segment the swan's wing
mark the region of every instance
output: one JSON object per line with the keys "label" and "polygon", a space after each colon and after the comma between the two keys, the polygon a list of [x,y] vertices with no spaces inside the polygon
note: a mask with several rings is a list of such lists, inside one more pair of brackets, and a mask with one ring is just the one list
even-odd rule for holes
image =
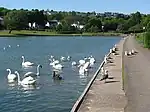
{"label": "swan's wing", "polygon": [[34,64],[35,63],[32,63],[28,61],[24,63],[26,64],[24,65],[26,65],[30,66]]}
{"label": "swan's wing", "polygon": [[24,74],[24,78],[25,77],[29,76],[35,73],[32,72],[28,72]]}
{"label": "swan's wing", "polygon": [[11,74],[6,77],[9,79],[15,79],[16,77],[16,75],[15,74]]}

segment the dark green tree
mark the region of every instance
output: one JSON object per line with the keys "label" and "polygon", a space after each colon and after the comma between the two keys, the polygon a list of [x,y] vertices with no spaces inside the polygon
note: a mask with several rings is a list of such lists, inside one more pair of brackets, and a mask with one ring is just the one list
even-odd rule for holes
{"label": "dark green tree", "polygon": [[8,30],[10,30],[9,32],[10,34],[12,30],[19,30],[26,29],[28,24],[28,20],[27,13],[26,12],[21,10],[20,11],[14,10],[16,11],[11,11],[7,13],[7,14],[4,18],[4,22]]}

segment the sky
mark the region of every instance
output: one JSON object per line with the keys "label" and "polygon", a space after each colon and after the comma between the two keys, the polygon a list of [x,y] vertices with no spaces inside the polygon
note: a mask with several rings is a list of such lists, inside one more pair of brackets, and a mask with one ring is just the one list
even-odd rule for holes
{"label": "sky", "polygon": [[137,11],[139,11],[142,13],[150,14],[150,0],[0,0],[0,7],[6,7],[4,8],[15,9],[13,8],[20,9],[22,8],[27,9],[45,9],[60,11],[73,11],[90,12],[95,11],[99,13],[108,12],[116,12],[128,14],[133,13]]}

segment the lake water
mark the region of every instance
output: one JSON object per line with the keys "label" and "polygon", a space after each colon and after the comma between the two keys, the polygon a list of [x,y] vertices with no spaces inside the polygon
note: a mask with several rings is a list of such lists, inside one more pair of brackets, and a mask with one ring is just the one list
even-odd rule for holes
{"label": "lake water", "polygon": [[[56,36],[58,37],[24,37],[0,38],[0,111],[3,112],[69,112],[76,101],[83,91],[88,82],[102,61],[105,54],[109,52],[109,50],[115,43],[119,42],[120,38],[116,37],[68,37],[62,37]],[[23,74],[27,72],[27,71],[31,71],[36,72],[36,67],[27,70],[23,69],[21,65],[22,61],[21,56],[24,55],[26,60],[33,62],[37,64],[41,64],[43,67],[41,68],[40,75],[37,80],[37,86],[30,88],[24,88],[18,85],[17,83],[11,84],[8,83],[7,78],[8,73],[5,69],[10,68],[13,73],[17,70],[21,75],[21,79],[23,78]],[[64,79],[60,81],[52,79],[52,71],[49,62],[50,55],[54,55],[58,59],[62,56],[68,56],[68,55],[72,57],[71,62],[64,62],[64,68],[61,74]],[[94,67],[90,71],[88,75],[79,75],[78,69],[71,66],[72,61],[77,61],[84,58],[85,56],[93,55],[96,60]],[[18,44],[21,46],[17,47],[17,45]],[[7,48],[4,50],[3,48]],[[10,45],[10,47],[7,46]]]}

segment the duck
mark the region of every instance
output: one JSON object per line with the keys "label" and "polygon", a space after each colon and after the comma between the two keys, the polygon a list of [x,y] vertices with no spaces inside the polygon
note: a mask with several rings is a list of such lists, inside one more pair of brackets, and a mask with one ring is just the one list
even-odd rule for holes
{"label": "duck", "polygon": [[18,77],[14,74],[12,74],[10,69],[6,69],[6,71],[10,72],[9,73],[7,77],[9,83],[10,82],[14,82],[17,78]]}
{"label": "duck", "polygon": [[34,65],[34,63],[27,61],[25,63],[25,58],[26,57],[22,56],[22,66],[25,67],[30,67]]}

